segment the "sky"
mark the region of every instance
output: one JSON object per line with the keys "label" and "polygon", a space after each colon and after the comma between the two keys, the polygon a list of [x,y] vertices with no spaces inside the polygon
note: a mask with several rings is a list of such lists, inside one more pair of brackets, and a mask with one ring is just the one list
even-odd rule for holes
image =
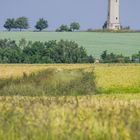
{"label": "sky", "polygon": [[[78,21],[81,25],[81,29],[84,30],[90,28],[97,29],[101,28],[107,17],[107,12],[108,0],[0,0],[0,30],[4,30],[3,25],[6,19],[9,18],[16,18],[21,16],[25,16],[29,18],[30,28],[33,29],[36,22],[39,18],[44,18],[48,20],[49,26],[49,30],[53,30],[57,28],[62,24],[69,24],[74,21]],[[124,26],[129,26],[133,29],[140,29],[140,0],[120,0],[120,7],[121,15],[120,13],[121,24]]]}

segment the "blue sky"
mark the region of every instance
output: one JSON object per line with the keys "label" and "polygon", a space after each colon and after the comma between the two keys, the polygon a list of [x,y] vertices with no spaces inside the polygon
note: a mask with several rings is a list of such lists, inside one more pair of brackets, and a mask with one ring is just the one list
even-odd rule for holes
{"label": "blue sky", "polygon": [[[38,18],[42,17],[47,19],[49,23],[49,30],[55,29],[56,28],[61,24],[68,24],[71,22],[76,21],[80,22],[82,30],[83,29],[91,28],[98,29],[96,28],[101,28],[107,16],[107,4],[108,0],[0,0],[0,29],[4,30],[3,29],[3,25],[6,19],[7,18],[11,17],[10,18],[14,17],[15,18],[21,16],[25,16],[29,18],[29,20],[31,27],[35,27],[34,26],[35,23]],[[121,2],[121,24],[124,26],[131,26],[132,29],[140,29],[140,0],[120,0]]]}

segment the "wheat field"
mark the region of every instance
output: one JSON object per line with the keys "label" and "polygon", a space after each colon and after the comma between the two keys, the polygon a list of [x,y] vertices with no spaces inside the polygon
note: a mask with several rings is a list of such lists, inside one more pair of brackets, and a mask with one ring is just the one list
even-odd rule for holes
{"label": "wheat field", "polygon": [[25,65],[19,64],[11,64],[13,65],[5,64],[1,64],[0,67],[0,78],[9,78],[14,77],[12,78],[21,77],[25,74],[29,75],[30,74],[34,72],[42,71],[50,68],[65,69],[77,69],[82,68],[87,70],[94,69],[95,74],[96,78],[96,83],[99,90],[99,92],[107,93],[109,92],[113,93],[117,92],[122,93],[140,93],[140,65],[138,64],[49,64],[39,65],[35,64],[33,65],[23,64]]}
{"label": "wheat field", "polygon": [[[140,136],[140,65],[130,64],[72,64],[36,65],[4,64],[0,66],[0,140],[74,140],[139,140]],[[43,89],[48,90],[45,96]],[[77,91],[81,94],[76,94]]]}
{"label": "wheat field", "polygon": [[3,140],[65,140],[139,140],[140,136],[140,94],[135,95],[105,95],[95,96],[63,97],[20,97],[16,96],[10,97],[0,97],[0,139]]}
{"label": "wheat field", "polygon": [[98,88],[102,88],[102,92],[106,93],[111,92],[111,93],[115,93],[116,91],[120,93],[124,92],[127,93],[135,93],[139,92],[140,94],[140,65],[134,64],[117,64],[111,65],[113,64],[110,64],[106,65],[101,65],[95,66],[95,70],[97,83]]}

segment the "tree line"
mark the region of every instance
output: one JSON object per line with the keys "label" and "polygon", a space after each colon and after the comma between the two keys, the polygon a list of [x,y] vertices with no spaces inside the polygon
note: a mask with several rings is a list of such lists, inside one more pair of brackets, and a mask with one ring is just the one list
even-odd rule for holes
{"label": "tree line", "polygon": [[53,41],[43,42],[37,41],[33,42],[31,41],[27,41],[24,39],[20,40],[19,43],[16,43],[16,41],[7,39],[1,39],[0,42],[0,63],[43,63],[92,63],[94,62],[94,58],[92,56],[88,55],[86,51],[83,47],[79,47],[78,44],[72,41],[67,41],[61,40],[57,42],[58,41],[51,40]]}
{"label": "tree line", "polygon": [[104,50],[100,57],[100,62],[103,63],[140,63],[140,50],[137,54],[133,54],[131,57],[125,56],[124,56],[121,54],[108,53],[106,49],[105,52]]}
{"label": "tree line", "polygon": [[[35,41],[35,42],[24,40],[26,39],[21,39],[18,44],[16,41],[8,39],[1,39],[0,42],[0,63],[27,63],[31,64],[36,63],[94,63],[95,59],[92,55],[88,55],[85,49],[76,43],[72,41],[67,41],[62,40],[58,41],[58,42],[54,40],[46,42]],[[130,57],[123,56],[121,53],[121,55],[112,53],[108,53],[107,51],[103,51],[103,52],[100,56],[99,62],[102,63],[140,63],[140,51],[136,54],[134,54]]]}
{"label": "tree line", "polygon": [[[28,29],[29,27],[29,25],[28,18],[24,17],[20,17],[16,19],[13,18],[9,18],[6,20],[4,26],[3,24],[4,28],[5,28],[9,31],[11,31],[13,29],[19,29],[21,31],[23,29]],[[63,24],[57,29],[55,30],[58,32],[62,32],[67,31],[65,32],[71,31],[69,32],[75,31],[80,29],[80,24],[77,22],[73,22],[69,25],[65,25]],[[48,28],[48,21],[42,18],[41,18],[36,22],[35,29],[38,29],[36,30],[41,31]]]}
{"label": "tree line", "polygon": [[11,29],[20,29],[20,31],[23,29],[28,29],[29,27],[28,19],[25,17],[20,17],[16,19],[12,18],[11,19],[9,18],[7,19],[4,25],[4,29],[5,28],[9,31],[11,31]]}

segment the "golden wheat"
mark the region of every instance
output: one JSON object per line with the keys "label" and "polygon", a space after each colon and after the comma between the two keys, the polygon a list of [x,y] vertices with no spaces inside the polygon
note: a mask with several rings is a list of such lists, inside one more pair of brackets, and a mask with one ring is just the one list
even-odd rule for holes
{"label": "golden wheat", "polygon": [[[130,90],[130,92],[132,92],[131,89],[137,90],[138,88],[140,92],[140,65],[128,64],[125,65],[125,64],[120,65],[116,64],[112,65],[112,64],[107,65],[108,64],[104,65],[99,65],[95,66],[96,81],[97,83],[98,88],[102,88],[103,90],[104,91],[116,89],[125,89],[123,90],[127,89],[126,92]],[[121,93],[121,90],[120,91]]]}
{"label": "golden wheat", "polygon": [[86,70],[95,69],[96,81],[97,88],[101,89],[103,93],[104,92],[116,92],[116,90],[121,93],[122,92],[130,92],[128,93],[135,92],[140,92],[140,65],[138,64],[101,64],[97,65],[89,64],[58,64],[30,65],[26,64],[26,65],[17,64],[13,65],[0,65],[0,78],[7,78],[14,77],[12,78],[21,77],[25,74],[29,75],[30,73],[35,72],[42,71],[49,68],[66,69],[85,68]]}
{"label": "golden wheat", "polygon": [[90,67],[93,65],[91,64],[0,64],[0,78],[12,78],[10,77],[14,78],[23,76],[24,73],[28,74],[27,75],[33,72],[36,72],[44,70],[50,68],[62,68],[66,69],[69,68],[67,69],[80,68],[85,68]]}
{"label": "golden wheat", "polygon": [[117,140],[123,139],[128,140],[138,140],[140,136],[140,100],[140,95],[134,95],[111,95],[110,96],[104,95],[100,96],[64,97],[19,97],[15,96],[11,97],[0,97],[0,136],[1,140],[20,140],[24,139],[37,140],[42,140],[46,139],[57,140],[55,139],[63,140],[67,139],[76,140],[76,139],[83,140]]}

